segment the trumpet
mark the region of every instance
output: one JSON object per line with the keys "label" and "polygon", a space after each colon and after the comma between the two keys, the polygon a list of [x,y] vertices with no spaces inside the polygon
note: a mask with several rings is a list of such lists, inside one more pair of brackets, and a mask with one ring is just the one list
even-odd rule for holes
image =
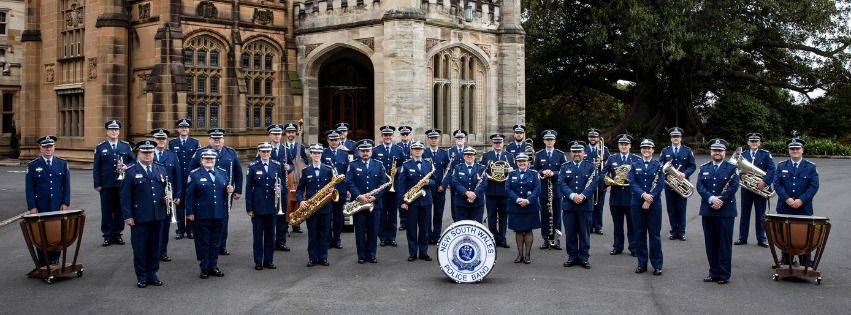
{"label": "trumpet", "polygon": [[166,205],[166,215],[171,217],[171,223],[177,223],[176,212],[176,206],[173,195],[173,188],[167,176],[164,178],[165,184],[165,189],[164,198]]}
{"label": "trumpet", "polygon": [[117,180],[123,180],[125,177],[125,172],[126,168],[124,163],[123,160],[123,156],[119,155],[118,156],[118,160],[116,166],[117,174],[118,172]]}

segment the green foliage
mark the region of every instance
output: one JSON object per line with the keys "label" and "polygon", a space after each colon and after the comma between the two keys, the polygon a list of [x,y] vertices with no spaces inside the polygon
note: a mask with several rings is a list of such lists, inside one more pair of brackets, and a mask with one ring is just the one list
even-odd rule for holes
{"label": "green foliage", "polygon": [[[809,155],[844,156],[851,156],[851,145],[842,144],[832,139],[807,139],[805,147],[805,156]],[[786,139],[781,140],[768,140],[763,142],[762,148],[767,150],[777,155],[788,155],[788,149],[786,143]]]}
{"label": "green foliage", "polygon": [[846,137],[846,141],[851,140],[851,128],[851,84],[847,83],[833,89],[823,97],[805,107],[801,116],[806,125],[803,129],[809,134],[820,137],[833,137],[838,135]]}
{"label": "green foliage", "polygon": [[780,119],[780,115],[766,105],[760,100],[754,97],[737,93],[732,93],[721,97],[707,113],[707,122],[705,126],[706,134],[713,138],[717,137],[737,142],[750,132],[761,132],[765,138],[782,137],[783,132],[777,123]]}

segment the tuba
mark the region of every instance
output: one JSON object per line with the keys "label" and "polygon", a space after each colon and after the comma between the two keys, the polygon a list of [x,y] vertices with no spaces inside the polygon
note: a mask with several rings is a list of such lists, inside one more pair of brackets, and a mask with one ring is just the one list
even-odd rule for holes
{"label": "tuba", "polygon": [[611,176],[606,175],[604,179],[604,184],[607,186],[612,186],[627,187],[630,185],[628,181],[628,174],[633,166],[629,164],[624,164],[626,165],[621,165],[615,168],[614,172],[615,172],[614,178],[610,177]]}
{"label": "tuba", "polygon": [[766,172],[757,167],[753,164],[742,157],[742,149],[740,146],[731,157],[728,161],[737,167],[737,172],[739,173],[742,187],[766,199],[773,197],[776,193],[768,182],[763,189],[759,189],[758,186],[759,181],[764,180]]}
{"label": "tuba", "polygon": [[[361,211],[365,210],[372,211],[374,207],[374,203],[361,203],[356,197],[353,201],[348,202],[344,205],[343,214],[344,216],[349,217]],[[363,195],[368,197],[373,196],[381,192],[392,184],[392,181],[388,181],[388,182]],[[385,174],[389,178],[390,180],[390,175]]]}
{"label": "tuba", "polygon": [[305,221],[309,217],[333,200],[338,200],[339,196],[339,191],[334,187],[345,179],[345,175],[338,175],[335,170],[330,182],[324,186],[313,196],[306,201],[307,206],[300,206],[289,215],[289,225],[298,225]]}
{"label": "tuba", "polygon": [[488,164],[487,170],[489,174],[488,179],[494,182],[502,183],[506,181],[508,174],[507,169],[511,167],[507,161],[500,160],[498,161],[490,161]]}
{"label": "tuba", "polygon": [[420,197],[424,197],[426,195],[426,191],[422,189],[431,177],[435,170],[433,163],[432,164],[432,170],[428,173],[415,185],[407,192],[404,194],[403,199],[404,203],[410,204]]}
{"label": "tuba", "polygon": [[695,190],[695,186],[686,179],[681,179],[676,175],[678,171],[673,168],[671,161],[667,161],[662,167],[663,170],[666,175],[665,180],[666,185],[676,192],[684,198],[689,198],[693,194]]}

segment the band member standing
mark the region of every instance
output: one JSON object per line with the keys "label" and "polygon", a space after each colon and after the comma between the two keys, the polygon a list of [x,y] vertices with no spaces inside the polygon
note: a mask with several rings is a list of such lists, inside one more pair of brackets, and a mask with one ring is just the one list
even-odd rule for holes
{"label": "band member standing", "polygon": [[[626,182],[626,186],[612,186],[609,200],[610,210],[613,222],[613,245],[609,255],[617,255],[623,252],[625,240],[629,240],[628,241],[628,248],[631,255],[635,257],[635,243],[633,234],[634,228],[630,213],[630,207],[632,200],[632,191],[630,188],[630,182]],[[606,162],[603,173],[611,178],[618,178],[616,172],[627,167],[631,168],[632,163],[639,160],[639,157],[630,153],[632,137],[626,134],[617,135],[618,147],[619,151],[618,154],[610,155]],[[624,221],[626,224],[626,239],[624,237]],[[628,175],[628,173],[620,176]]]}
{"label": "band member standing", "polygon": [[484,203],[482,197],[487,188],[488,184],[487,174],[485,172],[485,167],[475,162],[476,152],[475,148],[471,147],[465,147],[463,154],[464,162],[455,166],[450,179],[453,195],[452,201],[456,208],[456,213],[457,221],[466,220],[473,220],[480,223],[483,221]]}
{"label": "band member standing", "polygon": [[[166,179],[172,186],[172,197],[174,200],[175,207],[181,203],[183,191],[183,183],[185,182],[178,157],[176,153],[168,150],[167,143],[170,132],[163,128],[159,128],[151,131],[151,135],[155,139],[156,147],[153,153],[154,159],[154,163],[162,167],[165,173]],[[161,251],[159,259],[164,262],[169,262],[172,260],[168,255],[167,249],[170,229],[171,217],[167,217],[163,222]],[[177,212],[173,214],[178,222],[184,219],[181,217],[177,218]]]}
{"label": "band member standing", "polygon": [[229,180],[227,171],[217,166],[217,152],[213,149],[205,149],[198,155],[201,160],[201,167],[192,170],[189,176],[185,196],[187,220],[194,222],[196,256],[201,270],[200,279],[206,279],[211,275],[223,278],[224,274],[218,267],[218,259],[221,241],[223,234],[224,221],[228,219],[228,194],[234,192],[234,187],[227,184]]}
{"label": "band member standing", "polygon": [[[382,212],[379,218],[380,221],[378,233],[378,237],[380,241],[379,246],[383,247],[389,245],[395,247],[397,246],[396,237],[397,233],[398,211],[397,209],[399,204],[395,194],[388,189],[384,191],[382,200],[383,204],[381,208]],[[403,149],[392,142],[394,133],[396,129],[394,126],[385,125],[380,127],[382,135],[382,143],[378,145],[373,149],[374,153],[374,159],[382,163],[387,173],[391,175],[394,162],[397,169],[397,172],[403,161]]]}
{"label": "band member standing", "polygon": [[[307,219],[308,241],[308,259],[307,267],[312,267],[318,264],[325,266],[329,266],[328,257],[328,251],[331,228],[331,217],[332,207],[330,202],[317,211]],[[322,154],[324,150],[321,144],[316,143],[309,147],[311,163],[303,170],[303,174],[298,185],[296,195],[301,207],[307,207],[308,205],[306,201],[322,190],[332,179],[334,171],[330,165],[322,163]]]}
{"label": "band member standing", "polygon": [[351,197],[358,200],[362,203],[373,203],[375,208],[371,211],[361,211],[353,215],[358,264],[363,264],[367,261],[377,264],[377,234],[382,204],[381,199],[383,194],[379,193],[373,196],[365,196],[369,192],[376,189],[388,181],[387,176],[382,163],[372,159],[373,142],[367,139],[358,142],[359,159],[354,161],[350,165],[346,175],[346,180]]}
{"label": "band member standing", "polygon": [[[411,157],[411,147],[412,142],[410,134],[413,129],[409,126],[402,125],[398,129],[400,136],[400,141],[395,144],[401,148],[402,153],[401,155],[400,164],[405,161],[409,160]],[[406,225],[407,217],[403,210],[402,210],[400,206],[398,214],[399,220],[399,231],[403,231],[406,229]],[[397,199],[397,203],[401,205],[401,199]]]}
{"label": "band member standing", "polygon": [[563,223],[565,227],[566,241],[566,247],[568,254],[568,260],[564,263],[564,267],[569,267],[578,264],[587,269],[592,268],[589,261],[591,216],[593,209],[593,193],[598,179],[594,175],[594,164],[583,160],[584,151],[586,144],[581,141],[573,141],[570,145],[570,153],[572,160],[563,164],[558,174],[558,186],[563,196],[567,197],[563,211]]}
{"label": "band member standing", "polygon": [[528,156],[521,151],[514,160],[517,165],[517,169],[510,173],[505,185],[508,202],[507,212],[508,214],[508,228],[515,230],[515,237],[518,253],[514,263],[518,263],[522,262],[526,264],[532,263],[530,256],[534,238],[533,230],[541,227],[539,195],[541,194],[541,184],[536,171],[529,168]]}
{"label": "band member standing", "polygon": [[[669,133],[671,141],[671,145],[663,149],[660,154],[660,161],[663,165],[670,160],[672,165],[678,172],[677,176],[681,179],[688,180],[692,174],[696,169],[695,159],[692,151],[688,146],[682,145],[682,141],[683,129],[677,127],[669,128]],[[670,240],[678,239],[682,241],[686,241],[686,229],[687,199],[678,194],[676,191],[666,186],[665,189],[665,197],[666,207],[671,227],[669,237]]]}
{"label": "band member standing", "polygon": [[[598,147],[600,144],[600,130],[595,128],[589,128],[587,131],[588,143],[585,148],[585,160],[589,162],[594,163],[596,168],[600,169],[600,165],[606,163],[610,155],[608,148],[603,146],[602,160],[600,154]],[[603,211],[605,203],[606,186],[602,180],[597,182],[592,201],[593,205],[593,212],[592,217],[591,232],[599,235],[603,235]]]}
{"label": "band member standing", "polygon": [[103,240],[102,246],[108,246],[112,244],[125,245],[122,236],[124,225],[119,197],[121,182],[119,178],[120,174],[126,171],[127,167],[135,162],[135,158],[129,143],[118,139],[122,123],[117,120],[108,120],[105,125],[108,139],[96,145],[93,160],[93,179],[94,189],[99,192],[101,204],[101,229]]}
{"label": "band member standing", "polygon": [[542,224],[541,233],[543,240],[543,244],[539,248],[546,249],[550,248],[550,241],[553,241],[552,249],[561,251],[560,240],[555,231],[560,230],[562,221],[562,197],[556,177],[562,165],[566,160],[564,152],[554,147],[556,140],[557,133],[553,130],[548,130],[543,131],[542,136],[545,148],[536,152],[534,160],[533,168],[540,174],[542,191],[548,191],[551,184],[553,189],[552,200],[549,200],[549,194],[541,194],[538,201],[541,205],[541,220]]}
{"label": "band member standing", "polygon": [[[243,181],[243,173],[241,163],[236,152],[233,148],[225,146],[224,141],[225,130],[221,128],[208,129],[209,139],[209,145],[196,151],[190,166],[193,169],[201,166],[201,153],[211,148],[216,153],[215,166],[226,171],[226,182],[232,183],[234,190],[232,195],[234,200],[239,200],[242,193]],[[224,221],[219,221],[224,225],[221,229],[220,249],[219,254],[224,255],[230,255],[226,245],[228,233],[229,209],[227,215]],[[225,200],[225,208],[232,201]]]}
{"label": "band member standing", "polygon": [[[510,248],[506,241],[507,225],[506,208],[508,204],[506,197],[505,183],[491,180],[488,184],[488,188],[485,194],[488,222],[487,222],[490,232],[494,235],[497,247]],[[508,174],[513,171],[514,163],[514,154],[503,151],[504,137],[502,134],[494,134],[490,136],[493,151],[485,152],[480,163],[490,170],[490,165],[499,161],[503,161],[509,165],[503,172],[507,179]]]}
{"label": "band member standing", "polygon": [[[27,168],[25,187],[27,206],[30,214],[64,210],[67,210],[70,204],[70,173],[68,168],[67,161],[54,155],[57,137],[49,135],[38,138],[37,142],[40,146],[40,156],[29,162]],[[59,260],[60,252],[49,252],[47,260],[43,255],[43,251],[38,250],[37,255],[40,267]]]}
{"label": "band member standing", "polygon": [[515,155],[516,156],[520,153],[524,153],[527,147],[529,147],[532,145],[525,141],[525,134],[527,129],[524,125],[518,124],[513,126],[514,136],[514,141],[508,144],[505,150]]}
{"label": "band member standing", "polygon": [[134,265],[137,281],[137,287],[144,288],[149,285],[162,286],[163,282],[158,279],[158,275],[164,224],[169,217],[166,212],[165,190],[168,173],[162,166],[154,163],[155,142],[151,140],[144,140],[137,143],[139,155],[138,164],[131,165],[125,172],[126,179],[121,184],[120,200],[124,221],[131,229],[131,241],[134,259]]}
{"label": "band member standing", "polygon": [[[258,144],[259,159],[249,164],[246,174],[245,198],[247,215],[251,218],[253,241],[253,256],[256,270],[269,269],[276,269],[274,262],[274,246],[275,222],[279,212],[283,213],[286,209],[287,195],[286,175],[280,162],[272,158],[273,146],[268,141]],[[276,201],[276,194],[280,194],[280,199]]]}
{"label": "band member standing", "polygon": [[[778,197],[776,212],[779,214],[812,216],[814,213],[813,200],[819,188],[819,176],[815,164],[810,161],[803,158],[805,144],[804,140],[797,138],[793,138],[787,141],[787,146],[790,159],[778,163],[773,180],[774,188]],[[791,257],[787,254],[783,253],[782,261],[788,264],[792,263]],[[804,257],[800,257],[801,261],[810,261],[808,254]]]}
{"label": "band member standing", "polygon": [[720,284],[726,284],[729,280],[731,275],[732,245],[733,229],[737,212],[737,208],[735,204],[735,194],[739,187],[739,178],[734,165],[725,161],[727,141],[718,138],[709,140],[712,160],[700,166],[700,172],[695,189],[702,199],[700,210],[704,232],[706,253],[709,264],[709,272],[707,277],[702,280],[706,282],[716,282]]}
{"label": "band member standing", "polygon": [[[458,128],[452,133],[455,140],[455,145],[446,149],[449,156],[449,164],[450,172],[444,178],[441,185],[445,190],[450,190],[452,186],[451,181],[452,176],[449,175],[454,171],[455,167],[463,162],[463,151],[464,153],[467,132]],[[459,221],[454,203],[450,201],[451,216],[454,222]],[[439,238],[439,231],[437,237]]]}
{"label": "band member standing", "polygon": [[340,135],[340,141],[341,149],[349,155],[349,161],[352,161],[354,159],[353,154],[355,154],[356,144],[353,140],[349,139],[348,136],[350,125],[345,122],[341,122],[337,124],[336,123],[335,127],[337,131]]}
{"label": "band member standing", "polygon": [[660,235],[661,231],[662,217],[661,194],[664,184],[664,174],[661,163],[653,158],[654,149],[655,145],[652,140],[646,139],[640,143],[641,157],[632,161],[630,165],[632,165],[628,178],[632,194],[629,212],[634,228],[634,234],[630,234],[630,243],[634,244],[633,252],[637,258],[637,266],[634,273],[643,273],[647,271],[648,259],[654,270],[653,275],[662,275],[663,259]]}
{"label": "band member standing", "polygon": [[285,156],[284,147],[281,142],[282,134],[284,127],[279,124],[270,124],[266,129],[269,135],[271,148],[272,149],[270,158],[281,163],[285,163]]}
{"label": "band member standing", "polygon": [[[403,164],[398,176],[398,183],[397,196],[401,203],[400,207],[407,218],[409,225],[407,229],[408,250],[409,254],[408,261],[413,261],[418,258],[427,261],[433,260],[428,254],[429,233],[431,225],[432,200],[431,187],[436,186],[435,174],[436,170],[432,164],[423,160],[424,143],[417,141],[411,144],[411,159]],[[419,197],[411,203],[405,202],[404,198],[405,194],[418,184],[425,195]],[[428,178],[424,177],[434,169],[432,175]]]}
{"label": "band member standing", "polygon": [[[301,172],[308,162],[306,150],[303,144],[296,142],[296,136],[298,133],[298,124],[290,122],[284,126],[286,138],[284,158],[281,160],[290,177],[288,181],[290,186],[289,189],[293,194],[291,199],[289,211],[293,211],[296,206],[295,201],[294,191],[300,177]],[[287,251],[291,251],[287,244],[287,235],[289,227],[287,216],[276,216],[276,238],[275,242],[276,250]],[[301,226],[292,226],[292,231],[296,233],[302,233]]]}
{"label": "band member standing", "polygon": [[[751,209],[752,205],[754,209],[754,230],[756,237],[758,246],[766,248],[768,247],[763,218],[766,211],[768,199],[760,196],[744,188],[741,189],[741,215],[739,227],[739,238],[733,245],[742,245],[747,244],[751,214]],[[751,133],[747,134],[749,150],[741,153],[743,158],[766,173],[765,177],[759,181],[757,186],[760,190],[771,185],[775,174],[775,164],[771,153],[760,148],[762,135],[759,133]]]}
{"label": "band member standing", "polygon": [[425,132],[428,139],[428,145],[423,154],[423,159],[434,164],[435,171],[432,177],[436,184],[430,186],[428,193],[431,194],[433,210],[431,215],[432,219],[432,223],[428,234],[430,245],[436,245],[442,232],[442,227],[443,215],[446,198],[446,191],[443,182],[443,177],[450,163],[449,155],[446,150],[438,148],[441,134],[441,130],[437,129],[430,129]]}
{"label": "band member standing", "polygon": [[[329,147],[325,148],[322,154],[322,162],[335,168],[338,174],[346,174],[349,163],[349,155],[341,144],[339,132],[333,129],[326,132],[326,136]],[[345,203],[348,198],[344,198],[346,195],[346,183],[341,183],[335,186],[342,198],[337,201],[331,201],[331,233],[328,247],[332,248],[342,249],[341,235],[344,222],[343,213],[343,208]]]}
{"label": "band member standing", "polygon": [[[176,128],[178,135],[176,138],[169,141],[168,147],[176,154],[180,163],[180,169],[182,176],[179,180],[181,184],[185,183],[190,170],[190,165],[193,156],[199,147],[199,143],[197,139],[189,136],[189,129],[191,126],[191,119],[183,118],[176,122]],[[185,237],[192,239],[194,236],[190,222],[186,220],[185,209],[185,204],[182,202],[176,205],[177,211],[177,226],[175,239],[179,240]],[[181,194],[184,192],[181,189]]]}

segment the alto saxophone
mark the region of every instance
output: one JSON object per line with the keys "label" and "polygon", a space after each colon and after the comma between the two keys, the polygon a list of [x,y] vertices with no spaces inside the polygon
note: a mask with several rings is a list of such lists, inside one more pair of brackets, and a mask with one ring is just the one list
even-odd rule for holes
{"label": "alto saxophone", "polygon": [[[355,200],[348,202],[344,205],[343,214],[344,216],[349,217],[361,211],[367,210],[371,213],[375,205],[374,203],[361,203],[356,197]],[[366,197],[370,197],[375,195],[381,192],[392,184],[392,181],[390,181],[363,195]],[[385,174],[389,179],[391,179],[389,175]]]}
{"label": "alto saxophone", "polygon": [[420,197],[426,196],[426,191],[422,189],[428,182],[435,170],[433,162],[431,171],[426,174],[422,179],[407,192],[404,195],[403,199],[405,203],[410,204]]}
{"label": "alto saxophone", "polygon": [[311,197],[306,201],[306,206],[300,206],[289,215],[289,225],[299,225],[312,215],[331,201],[339,199],[339,191],[334,187],[345,179],[345,175],[338,175],[335,170],[331,180]]}

